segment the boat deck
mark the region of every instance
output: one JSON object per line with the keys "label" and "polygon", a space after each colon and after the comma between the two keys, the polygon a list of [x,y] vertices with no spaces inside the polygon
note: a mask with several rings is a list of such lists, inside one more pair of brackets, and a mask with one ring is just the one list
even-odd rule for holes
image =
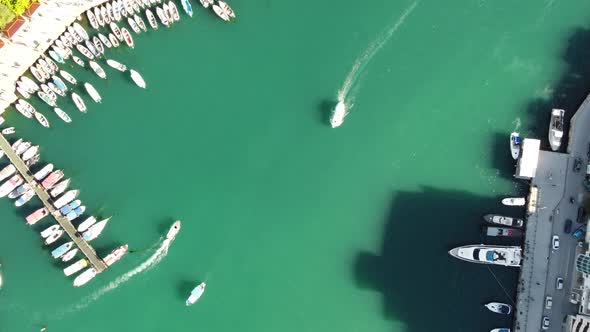
{"label": "boat deck", "polygon": [[86,257],[89,262],[99,273],[109,268],[97,254],[93,247],[81,237],[72,223],[61,215],[57,209],[50,203],[52,200],[47,192],[41,185],[37,183],[30,171],[21,158],[12,149],[10,144],[0,132],[0,148],[4,151],[6,155],[26,182],[32,184],[37,196],[57,222],[64,230],[79,249]]}

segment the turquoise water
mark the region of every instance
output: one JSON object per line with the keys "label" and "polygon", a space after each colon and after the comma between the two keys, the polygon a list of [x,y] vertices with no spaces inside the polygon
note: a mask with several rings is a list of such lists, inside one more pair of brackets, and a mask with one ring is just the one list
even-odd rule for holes
{"label": "turquoise water", "polygon": [[[560,2],[424,1],[383,2],[361,6],[351,1],[325,1],[306,6],[293,2],[230,3],[240,18],[235,24],[226,24],[193,2],[195,18],[185,16],[170,28],[134,36],[136,47],[107,51],[107,55],[139,71],[147,81],[148,90],[137,89],[126,75],[107,68],[107,82],[69,62],[64,68],[81,80],[91,82],[103,96],[103,104],[93,104],[80,87],[76,89],[88,103],[88,114],[81,114],[68,102],[61,105],[73,118],[71,126],[63,123],[38,101],[34,105],[49,118],[53,128],[46,130],[14,112],[6,117],[22,136],[42,145],[43,160],[64,169],[88,207],[87,214],[101,217],[113,216],[112,222],[93,244],[101,255],[126,242],[134,251],[83,288],[74,288],[39,239],[38,232],[49,225],[49,219],[31,229],[22,219],[38,202],[20,211],[4,198],[0,203],[3,224],[0,253],[5,284],[0,294],[0,331],[36,331],[45,324],[49,331],[179,331],[199,329],[218,331],[484,331],[511,323],[486,312],[480,304],[490,300],[510,301],[515,292],[516,270],[492,269],[506,293],[487,269],[451,259],[445,252],[453,246],[480,242],[481,215],[493,211],[519,214],[499,207],[498,196],[517,193],[524,188],[513,182],[507,135],[517,127],[524,134],[545,138],[548,107],[560,105],[574,109],[587,92],[581,84],[590,77],[587,55],[589,4],[581,1]],[[148,269],[135,273],[134,269],[152,256],[173,220],[181,219],[184,226],[165,257]],[[331,130],[326,119],[348,77],[352,79],[345,99],[351,108],[343,127]],[[206,280],[207,292],[194,307],[183,306],[192,287]]]}

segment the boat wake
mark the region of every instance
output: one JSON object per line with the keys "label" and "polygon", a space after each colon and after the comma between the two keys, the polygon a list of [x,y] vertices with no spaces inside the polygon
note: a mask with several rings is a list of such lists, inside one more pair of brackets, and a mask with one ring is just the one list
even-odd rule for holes
{"label": "boat wake", "polygon": [[518,132],[518,131],[521,126],[521,120],[518,116],[513,122],[515,125],[514,132]]}
{"label": "boat wake", "polygon": [[371,42],[368,47],[355,61],[351,70],[348,74],[343,85],[338,92],[338,103],[345,103],[347,110],[352,108],[355,96],[358,89],[356,86],[356,82],[366,66],[377,53],[390,39],[416,7],[419,1],[416,1],[408,7],[394,24],[383,31],[378,35],[376,39]]}
{"label": "boat wake", "polygon": [[174,240],[174,238],[170,239],[164,239],[160,238],[158,242],[160,245],[156,251],[145,261],[133,269],[118,277],[113,281],[91,294],[82,299],[79,303],[73,305],[63,311],[62,315],[75,312],[85,308],[89,305],[108,292],[116,288],[129,280],[134,276],[140,273],[148,270],[152,268],[160,262],[167,256],[169,247]]}

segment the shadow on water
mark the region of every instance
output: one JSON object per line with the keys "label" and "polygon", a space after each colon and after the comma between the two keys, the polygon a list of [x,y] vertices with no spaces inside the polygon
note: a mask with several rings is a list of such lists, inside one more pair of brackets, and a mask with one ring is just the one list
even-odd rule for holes
{"label": "shadow on water", "polygon": [[[590,29],[582,28],[577,28],[568,39],[566,46],[562,53],[561,58],[567,64],[564,73],[560,79],[554,86],[548,98],[540,98],[530,101],[527,107],[527,111],[531,119],[531,126],[529,130],[542,139],[542,149],[550,149],[547,139],[550,114],[551,108],[560,108],[565,110],[565,132],[569,132],[569,121],[590,91],[587,84],[590,80],[590,49],[588,46],[590,43]],[[562,152],[567,145],[567,134],[562,144]]]}
{"label": "shadow on water", "polygon": [[188,297],[193,288],[196,286],[196,282],[193,280],[186,279],[186,280],[179,281],[177,285],[177,290],[179,297],[183,299],[185,301]]}
{"label": "shadow on water", "polygon": [[333,100],[324,100],[319,103],[318,108],[319,112],[318,113],[320,122],[325,125],[330,126],[330,118],[332,110],[334,109],[337,104],[337,101]]}
{"label": "shadow on water", "polygon": [[390,208],[384,218],[383,238],[377,253],[359,252],[354,264],[354,277],[358,287],[375,291],[381,295],[384,316],[388,319],[404,323],[408,332],[457,331],[486,331],[496,327],[511,326],[511,318],[493,314],[481,305],[493,300],[511,303],[515,297],[518,270],[502,267],[490,267],[501,282],[496,281],[487,266],[467,263],[450,257],[447,252],[455,246],[481,243],[510,245],[515,242],[494,238],[484,238],[480,231],[484,222],[481,215],[491,212],[513,214],[517,212],[501,207],[497,198],[478,196],[467,192],[442,190],[425,186],[420,192],[399,192],[394,195]]}
{"label": "shadow on water", "polygon": [[512,174],[514,174],[515,167],[516,161],[512,157],[510,153],[509,147],[510,137],[510,133],[498,133],[500,132],[492,134],[492,139],[490,143],[490,155],[492,159],[492,168],[498,170],[498,176],[509,179],[513,179]]}

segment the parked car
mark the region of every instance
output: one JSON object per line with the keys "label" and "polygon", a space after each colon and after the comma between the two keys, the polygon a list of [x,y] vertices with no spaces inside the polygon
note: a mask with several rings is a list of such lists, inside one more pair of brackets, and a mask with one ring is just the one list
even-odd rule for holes
{"label": "parked car", "polygon": [[568,234],[571,233],[572,229],[572,224],[573,224],[572,220],[568,219],[565,222],[564,229],[564,233]]}
{"label": "parked car", "polygon": [[545,309],[550,310],[552,307],[552,298],[551,296],[547,296],[545,300]]}
{"label": "parked car", "polygon": [[585,236],[586,232],[586,226],[584,225],[576,229],[572,235],[572,236],[578,240],[580,240]]}
{"label": "parked car", "polygon": [[552,248],[555,250],[559,249],[560,244],[559,241],[559,237],[557,235],[553,235],[552,240]]}
{"label": "parked car", "polygon": [[573,171],[575,172],[579,172],[581,169],[582,163],[582,159],[578,157],[579,158],[575,158],[573,167]]}
{"label": "parked car", "polygon": [[577,222],[580,223],[585,223],[585,218],[586,212],[584,208],[585,207],[580,206],[578,209],[577,218]]}
{"label": "parked car", "polygon": [[556,289],[559,290],[563,289],[563,287],[564,281],[562,277],[557,277],[556,282]]}
{"label": "parked car", "polygon": [[544,316],[542,320],[542,328],[543,330],[547,330],[549,328],[550,324],[550,322],[549,317],[545,316]]}

